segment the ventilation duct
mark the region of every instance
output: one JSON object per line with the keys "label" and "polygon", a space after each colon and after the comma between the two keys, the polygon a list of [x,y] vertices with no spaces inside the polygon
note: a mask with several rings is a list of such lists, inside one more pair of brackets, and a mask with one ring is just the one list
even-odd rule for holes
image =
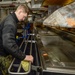
{"label": "ventilation duct", "polygon": [[54,12],[50,15],[49,14],[49,18],[48,16],[43,22],[43,25],[50,26],[64,27],[73,28],[75,28],[75,2],[73,3],[72,3],[63,7],[60,8]]}

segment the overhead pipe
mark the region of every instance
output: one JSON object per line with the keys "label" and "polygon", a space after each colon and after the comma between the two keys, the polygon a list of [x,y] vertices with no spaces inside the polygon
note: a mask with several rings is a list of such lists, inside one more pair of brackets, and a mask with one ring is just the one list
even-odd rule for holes
{"label": "overhead pipe", "polygon": [[[27,4],[28,7],[32,10],[48,10],[44,7],[41,7],[42,2],[38,3],[35,3],[35,0],[26,0],[20,1],[22,0],[19,0],[15,1],[2,1],[0,2],[0,6],[6,6],[4,7],[9,6],[9,7],[12,6],[18,6],[20,4]],[[30,4],[30,2],[31,2],[31,3]]]}
{"label": "overhead pipe", "polygon": [[21,4],[22,2],[22,4],[26,2],[24,1],[2,1],[1,0],[0,5],[4,5],[15,4]]}

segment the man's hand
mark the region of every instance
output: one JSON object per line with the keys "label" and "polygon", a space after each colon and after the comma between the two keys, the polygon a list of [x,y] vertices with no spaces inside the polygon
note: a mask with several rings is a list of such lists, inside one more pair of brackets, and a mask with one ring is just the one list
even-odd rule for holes
{"label": "man's hand", "polygon": [[33,63],[33,56],[31,55],[26,55],[25,59],[23,59],[29,61]]}

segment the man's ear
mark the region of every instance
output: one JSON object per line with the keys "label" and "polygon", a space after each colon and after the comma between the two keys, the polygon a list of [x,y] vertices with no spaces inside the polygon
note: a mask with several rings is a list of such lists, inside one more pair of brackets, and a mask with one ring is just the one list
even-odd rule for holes
{"label": "man's ear", "polygon": [[19,12],[18,10],[19,14],[23,11],[19,10]]}

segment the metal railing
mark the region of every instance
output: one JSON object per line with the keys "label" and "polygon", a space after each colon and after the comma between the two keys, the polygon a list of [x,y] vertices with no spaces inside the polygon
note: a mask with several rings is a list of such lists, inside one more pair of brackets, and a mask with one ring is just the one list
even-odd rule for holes
{"label": "metal railing", "polygon": [[[21,67],[21,60],[19,64],[17,63],[16,65],[15,62],[16,59],[14,58],[8,69],[8,72],[10,75],[26,75],[26,74],[30,73],[31,70],[31,62],[29,62],[29,70],[25,72],[25,71],[23,71],[21,72],[22,67]],[[27,39],[25,38],[23,39],[22,43],[21,43],[19,48],[21,48],[24,45],[24,51],[23,52],[25,53],[26,52],[26,48],[27,48],[28,43],[30,43],[30,52],[29,53],[30,55],[32,55],[32,43],[35,43],[37,41],[33,40],[33,37],[34,35],[32,35],[30,34],[30,35],[29,34]],[[11,71],[12,67],[17,67],[17,71]],[[25,42],[25,45],[24,45]],[[30,37],[31,36],[31,37]],[[31,38],[31,39],[30,39]]]}

